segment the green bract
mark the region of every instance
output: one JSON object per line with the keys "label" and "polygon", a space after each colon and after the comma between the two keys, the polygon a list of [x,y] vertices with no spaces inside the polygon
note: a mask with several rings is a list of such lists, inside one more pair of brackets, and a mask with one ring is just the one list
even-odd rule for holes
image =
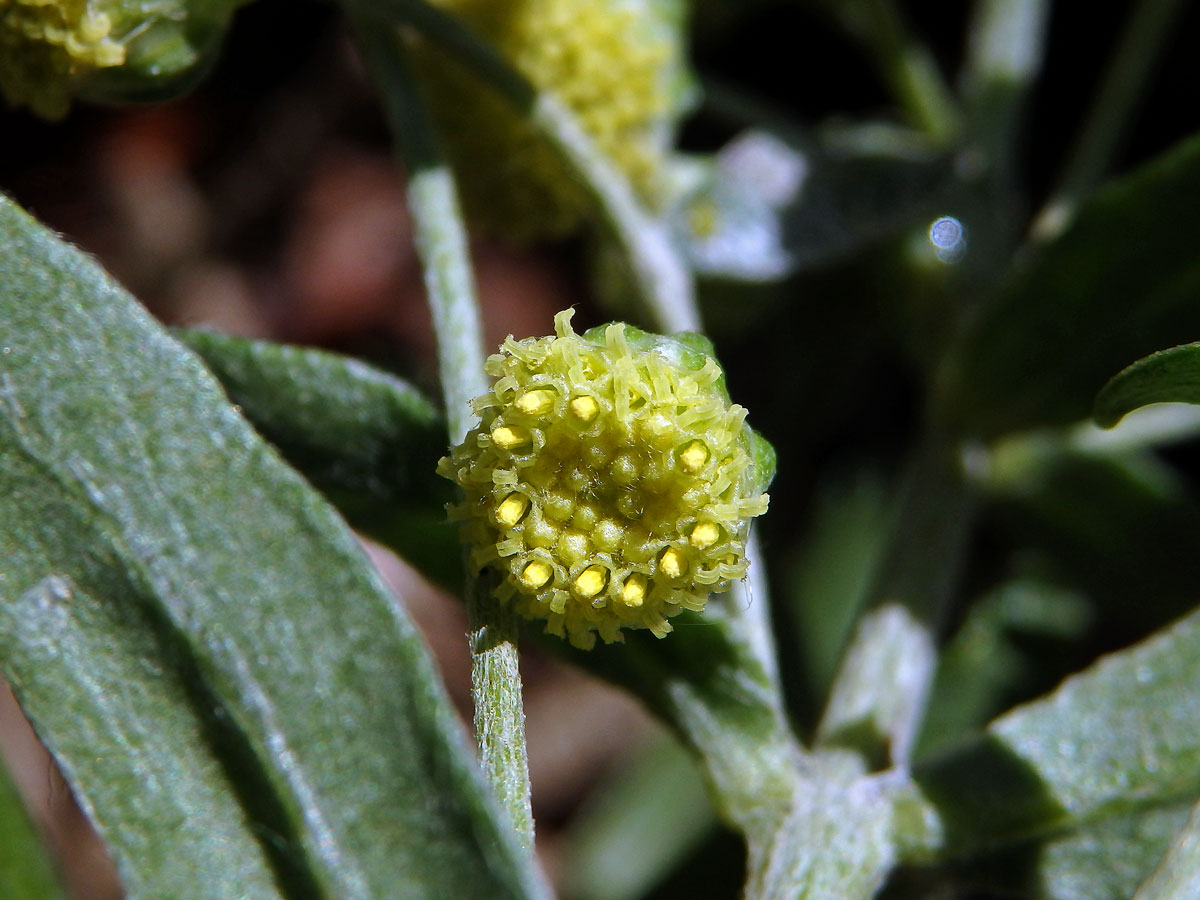
{"label": "green bract", "polygon": [[546,620],[548,631],[590,649],[597,633],[607,642],[622,640],[622,628],[647,628],[660,638],[672,629],[667,619],[685,609],[701,610],[710,592],[723,590],[747,572],[745,545],[749,519],[766,511],[769,499],[762,491],[773,475],[774,451],[745,424],[746,409],[729,402],[719,365],[694,337],[656,337],[619,322],[578,335],[570,327],[570,309],[555,316],[556,336],[516,341],[510,336],[485,367],[495,381],[491,392],[473,401],[481,422],[437,469],[461,486],[467,496],[451,513],[463,521],[474,567],[494,569],[501,577],[495,594],[527,618]]}

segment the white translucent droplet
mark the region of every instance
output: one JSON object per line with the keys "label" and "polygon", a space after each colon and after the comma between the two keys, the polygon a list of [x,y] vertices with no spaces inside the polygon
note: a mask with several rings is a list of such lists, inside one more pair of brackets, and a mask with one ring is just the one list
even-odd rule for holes
{"label": "white translucent droplet", "polygon": [[959,220],[951,216],[943,216],[933,222],[929,230],[929,239],[935,248],[939,259],[945,262],[954,262],[961,258],[965,251],[967,244],[965,228]]}

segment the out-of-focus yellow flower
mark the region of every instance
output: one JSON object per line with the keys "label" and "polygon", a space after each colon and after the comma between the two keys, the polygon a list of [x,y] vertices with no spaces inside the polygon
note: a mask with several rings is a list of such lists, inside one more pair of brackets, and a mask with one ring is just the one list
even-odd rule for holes
{"label": "out-of-focus yellow flower", "polygon": [[[596,146],[623,171],[645,202],[658,204],[661,169],[673,138],[674,121],[684,95],[680,14],[667,11],[675,4],[654,0],[433,0],[438,5],[454,13],[539,88],[553,91],[574,113]],[[459,177],[465,205],[472,220],[498,234],[519,241],[564,235],[577,228],[588,212],[586,196],[562,162],[508,104],[474,76],[429,49],[418,57],[433,100],[434,114]]]}
{"label": "out-of-focus yellow flower", "polygon": [[721,368],[703,347],[686,339],[654,336],[619,322],[578,336],[570,327],[571,310],[555,316],[556,336],[516,341],[510,336],[486,367],[494,388],[473,403],[482,421],[437,469],[462,487],[466,497],[451,513],[462,522],[475,568],[495,570],[501,578],[495,594],[527,618],[545,620],[547,631],[568,638],[576,647],[591,648],[598,633],[605,642],[621,641],[624,628],[647,628],[660,638],[671,630],[668,619],[685,609],[701,611],[710,592],[721,591],[746,573],[745,542],[750,518],[766,512],[769,498],[762,491],[773,473],[774,451],[745,424],[746,409],[728,402]]}
{"label": "out-of-focus yellow flower", "polygon": [[174,93],[189,86],[218,40],[235,3],[228,0],[0,0],[0,93],[11,106],[26,106],[45,118],[59,118],[67,113],[72,97],[82,95],[101,100],[154,99]]}

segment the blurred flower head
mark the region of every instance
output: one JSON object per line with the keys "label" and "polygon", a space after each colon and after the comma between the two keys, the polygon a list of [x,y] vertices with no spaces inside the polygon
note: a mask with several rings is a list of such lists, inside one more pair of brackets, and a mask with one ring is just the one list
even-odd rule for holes
{"label": "blurred flower head", "polygon": [[[657,205],[662,166],[673,139],[674,124],[688,95],[681,36],[683,3],[659,0],[433,0],[459,17],[539,89],[552,89],[577,118],[598,149],[621,169],[645,202]],[[518,242],[565,235],[578,227],[588,213],[587,197],[553,150],[487,85],[429,48],[418,57],[432,95],[434,113],[459,176],[466,207],[474,222]]]}
{"label": "blurred flower head", "polygon": [[234,4],[229,0],[7,0],[0,0],[0,93],[10,105],[27,107],[40,116],[53,119],[66,115],[73,97],[81,96],[104,101],[164,98],[188,88],[199,76],[219,40]]}

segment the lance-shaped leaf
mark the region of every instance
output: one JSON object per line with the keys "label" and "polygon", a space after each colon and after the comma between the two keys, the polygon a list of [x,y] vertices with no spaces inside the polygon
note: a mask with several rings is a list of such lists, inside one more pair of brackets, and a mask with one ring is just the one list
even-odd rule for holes
{"label": "lance-shaped leaf", "polygon": [[1093,399],[1108,377],[1130,361],[1195,335],[1200,328],[1200,262],[1194,243],[1195,198],[1200,192],[1200,138],[1191,138],[1143,168],[1101,190],[1082,206],[1072,226],[1024,267],[976,321],[945,374],[952,415],[969,431],[990,435],[1045,424],[1060,424],[1088,417]]}
{"label": "lance-shaped leaf", "polygon": [[1177,835],[1167,853],[1149,878],[1142,884],[1134,895],[1134,900],[1188,900],[1200,895],[1200,804],[1192,808],[1187,822]]}
{"label": "lance-shaped leaf", "polygon": [[1196,612],[1140,644],[1103,659],[1043,699],[1016,709],[993,722],[983,735],[920,767],[915,775],[940,815],[944,831],[943,852],[955,854],[1079,825],[1128,810],[1165,803],[1200,792],[1200,734],[1193,725],[1200,714],[1200,612]]}
{"label": "lance-shaped leaf", "polygon": [[1169,402],[1200,403],[1200,343],[1192,343],[1154,353],[1134,363],[1114,376],[1103,388],[1096,398],[1093,413],[1096,423],[1103,427],[1113,427],[1129,412],[1152,403]]}
{"label": "lance-shaped leaf", "polygon": [[444,421],[429,401],[413,385],[357,360],[323,351],[200,331],[180,331],[175,334],[201,356],[245,417],[280,450],[288,462],[325,494],[356,529],[388,546],[426,574],[456,589],[462,580],[459,537],[446,518],[445,507],[454,498],[450,483],[431,475],[448,444]]}
{"label": "lance-shaped leaf", "polygon": [[953,870],[957,880],[1007,896],[1043,900],[1128,900],[1138,885],[1154,867],[1188,816],[1188,803],[1171,803],[1108,817],[1091,825],[1005,848],[999,852],[954,863]]}
{"label": "lance-shaped leaf", "polygon": [[[261,440],[231,406],[198,360],[168,335],[88,258],[62,242],[8,201],[0,200],[0,441],[10,478],[0,535],[21,554],[0,556],[2,602],[40,616],[62,616],[65,603],[97,644],[120,634],[92,633],[85,600],[61,599],[80,590],[126,625],[149,621],[144,647],[158,641],[168,652],[134,654],[144,678],[162,678],[163,659],[183,672],[182,685],[204,718],[221,722],[221,739],[212,744],[229,775],[256,801],[246,809],[260,834],[300,875],[280,883],[290,896],[350,898],[525,897],[538,893],[535,876],[480,782],[452,710],[413,626],[333,510]],[[80,737],[66,721],[56,731],[46,697],[88,681],[99,662],[82,649],[51,667],[23,666],[13,649],[2,660],[29,712],[66,756]],[[171,846],[179,821],[154,814],[152,834],[114,808],[99,809],[108,792],[64,758],[75,787],[102,822],[124,821],[125,832],[110,824],[114,855],[139,872],[145,843]],[[88,728],[111,728],[116,740],[137,743],[137,724],[81,707]],[[10,614],[3,619],[6,644],[33,655],[37,628],[25,633]],[[213,896],[193,866],[193,894],[183,895],[165,885],[146,896]]]}

